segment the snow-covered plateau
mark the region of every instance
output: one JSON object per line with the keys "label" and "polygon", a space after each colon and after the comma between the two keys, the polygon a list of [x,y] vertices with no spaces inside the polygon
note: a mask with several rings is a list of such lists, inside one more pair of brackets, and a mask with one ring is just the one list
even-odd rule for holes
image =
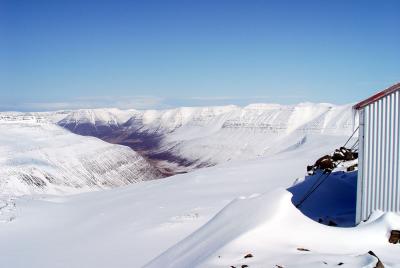
{"label": "snow-covered plateau", "polygon": [[[375,212],[369,221],[353,227],[328,226],[326,222],[331,220],[347,226],[354,216],[357,171],[348,172],[342,167],[336,169],[323,185],[297,209],[298,203],[318,178],[319,174],[306,176],[306,166],[344,144],[352,133],[352,118],[350,106],[336,106],[328,104],[304,104],[289,106],[257,104],[242,108],[234,106],[199,108],[184,108],[162,111],[124,111],[105,109],[28,114],[4,113],[0,116],[0,219],[0,267],[122,267],[167,267],[180,268],[203,267],[273,267],[277,268],[308,267],[400,267],[400,245],[388,243],[391,230],[400,230],[400,218],[399,214]],[[57,184],[49,186],[50,191],[27,191],[25,183],[15,183],[21,175],[38,169],[57,179]],[[191,172],[156,180],[147,180],[160,173],[153,163],[157,160],[178,163],[177,169],[188,163]],[[93,180],[95,190],[102,189],[104,183],[115,183],[118,188],[71,195],[61,194],[85,191],[83,186],[73,191],[66,191],[71,185],[61,185],[67,181],[79,185],[91,184]],[[142,174],[138,183],[129,184],[120,174],[145,166],[148,173]],[[87,137],[71,133],[56,124],[69,128],[94,129],[103,125],[101,134],[90,132],[80,134],[93,137]],[[124,146],[107,143],[94,137],[135,148],[134,143],[140,144],[138,152]],[[196,165],[213,167],[194,169]],[[47,183],[45,175],[39,175],[41,179]]]}

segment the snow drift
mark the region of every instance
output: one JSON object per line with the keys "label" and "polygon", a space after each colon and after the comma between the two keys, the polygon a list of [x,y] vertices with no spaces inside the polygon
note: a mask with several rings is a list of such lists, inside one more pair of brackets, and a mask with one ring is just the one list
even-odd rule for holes
{"label": "snow drift", "polygon": [[[373,248],[385,256],[385,248],[390,248],[388,241],[388,234],[391,230],[400,228],[400,216],[389,213],[359,227],[345,229],[325,226],[317,223],[307,218],[294,207],[291,202],[291,194],[281,188],[262,195],[254,195],[247,197],[241,197],[231,202],[206,224],[194,233],[165,252],[145,266],[149,268],[158,267],[239,267],[246,265],[253,267],[319,267],[334,266],[353,267],[375,267],[378,259],[366,253]],[[252,254],[251,258],[243,258],[248,254]],[[387,260],[393,260],[397,257],[393,256]]]}

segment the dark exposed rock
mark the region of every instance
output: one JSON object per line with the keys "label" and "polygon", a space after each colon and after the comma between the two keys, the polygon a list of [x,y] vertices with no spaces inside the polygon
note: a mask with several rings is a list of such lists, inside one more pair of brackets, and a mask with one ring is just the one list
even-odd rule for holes
{"label": "dark exposed rock", "polygon": [[389,243],[396,244],[400,243],[400,231],[396,230],[392,230],[389,238]]}
{"label": "dark exposed rock", "polygon": [[245,255],[244,258],[252,258],[253,256],[253,255],[249,253],[250,254]]}
{"label": "dark exposed rock", "polygon": [[384,266],[380,259],[379,258],[373,251],[369,251],[368,254],[374,256],[376,258],[377,258],[378,261],[375,267],[376,268],[384,268]]}
{"label": "dark exposed rock", "polygon": [[339,150],[335,150],[335,151],[332,156],[332,159],[335,161],[340,161],[344,160],[345,157],[343,153]]}
{"label": "dark exposed rock", "polygon": [[46,186],[46,182],[44,181],[40,178],[36,176],[28,174],[21,174],[20,177],[26,184],[35,186],[36,187],[42,188]]}
{"label": "dark exposed rock", "polygon": [[354,160],[354,157],[352,152],[350,151],[349,151],[345,153],[345,159],[343,160],[348,161]]}
{"label": "dark exposed rock", "polygon": [[[310,166],[307,166],[307,172],[309,175],[313,175],[315,170],[322,170],[326,173],[330,172],[335,168],[342,162],[350,161],[354,160],[358,158],[358,153],[353,151],[352,149],[348,149],[344,147],[339,148],[341,149],[336,149],[333,153],[332,155],[326,155],[317,160],[314,165]],[[354,165],[348,168],[347,172],[354,171],[357,166],[357,164]]]}
{"label": "dark exposed rock", "polygon": [[331,169],[335,168],[335,164],[331,156],[330,155],[326,155],[318,159],[314,165],[314,166],[316,169],[327,170],[333,170]]}
{"label": "dark exposed rock", "polygon": [[309,252],[310,250],[309,249],[301,248],[297,248],[298,252],[299,251]]}
{"label": "dark exposed rock", "polygon": [[353,165],[348,167],[347,170],[349,172],[356,170],[355,169],[358,165],[359,164],[355,164]]}

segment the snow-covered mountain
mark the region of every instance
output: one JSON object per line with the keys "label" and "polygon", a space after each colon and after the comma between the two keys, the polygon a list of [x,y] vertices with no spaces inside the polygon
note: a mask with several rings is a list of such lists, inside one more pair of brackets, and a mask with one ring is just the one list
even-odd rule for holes
{"label": "snow-covered mountain", "polygon": [[[9,267],[180,267],[357,267],[372,268],[378,265],[379,259],[367,252],[374,251],[386,267],[400,267],[399,247],[388,242],[390,231],[400,229],[400,217],[392,213],[376,213],[368,222],[356,227],[344,228],[326,226],[310,219],[341,219],[345,224],[354,217],[356,172],[346,174],[341,166],[298,210],[295,206],[319,179],[319,175],[305,176],[306,166],[344,143],[352,132],[350,107],[325,104],[303,104],[294,106],[266,105],[253,105],[243,108],[236,107],[182,108],[164,111],[137,111],[125,122],[111,115],[103,120],[86,120],[86,117],[99,118],[98,111],[78,111],[42,114],[0,114],[0,188],[0,249],[3,264]],[[52,123],[71,117],[75,113],[76,122],[97,126],[102,124],[118,126],[105,137],[114,139],[114,143],[136,144],[142,153],[153,153],[153,159],[149,162],[129,148],[104,142],[96,138],[76,135]],[[163,179],[131,184],[132,174],[141,175],[143,180],[159,175],[154,163],[161,155],[170,157],[169,162],[184,160],[195,163],[220,163],[216,166]],[[43,195],[15,197],[15,193],[45,193],[76,192],[125,185],[116,189],[63,197]]]}
{"label": "snow-covered mountain", "polygon": [[[327,139],[341,136],[344,141],[352,131],[352,115],[350,105],[338,106],[327,104],[304,103],[297,105],[255,104],[244,107],[231,106],[211,107],[185,107],[167,110],[150,110],[88,109],[69,111],[34,113],[0,113],[0,148],[2,152],[1,187],[7,191],[24,193],[35,192],[55,193],[75,189],[82,191],[94,188],[106,188],[121,185],[139,180],[157,178],[201,167],[233,161],[247,160],[293,150],[304,145],[315,136],[323,136]],[[56,124],[73,132],[81,135],[75,135],[57,126]],[[127,145],[134,150],[115,145],[111,144]],[[106,143],[92,137],[103,139]]]}
{"label": "snow-covered mountain", "polygon": [[8,113],[0,115],[0,194],[11,194],[16,195],[38,193],[57,194],[63,193],[67,194],[115,187],[139,181],[161,178],[160,172],[141,156],[127,147],[111,144],[93,137],[85,137],[74,134],[54,124],[46,122],[46,118],[23,114]]}
{"label": "snow-covered mountain", "polygon": [[[386,267],[400,268],[400,247],[389,243],[388,238],[391,230],[400,230],[400,216],[389,213],[377,216],[357,227],[341,228],[323,225],[311,220],[294,207],[291,201],[291,194],[283,189],[293,186],[295,178],[304,178],[306,165],[313,162],[320,156],[343,144],[343,136],[332,136],[330,140],[321,135],[312,135],[303,145],[278,154],[247,161],[231,162],[160,180],[145,181],[114,189],[65,197],[43,196],[39,199],[26,196],[0,202],[0,241],[1,263],[6,267],[59,268],[66,267],[95,267],[99,268],[118,267],[171,267],[176,268],[199,267],[213,268],[236,267],[295,267],[299,268],[350,267],[374,268],[379,260],[367,252],[374,251]],[[322,190],[309,198],[303,206],[316,207],[323,213],[329,214],[338,203],[346,203],[347,208],[355,204],[354,178],[340,172],[321,186]],[[245,258],[250,253],[253,257]]]}
{"label": "snow-covered mountain", "polygon": [[114,109],[84,109],[72,111],[66,114],[67,116],[58,121],[56,121],[59,125],[71,130],[76,133],[87,136],[93,136],[101,138],[106,136],[116,130],[122,127],[123,122],[124,123],[131,117],[138,112],[134,110],[124,110]]}
{"label": "snow-covered mountain", "polygon": [[[344,136],[352,134],[352,116],[351,105],[338,106],[330,104],[323,104],[303,103],[296,105],[261,104],[254,104],[244,107],[231,106],[213,107],[186,107],[167,110],[123,111],[115,110],[82,110],[73,112],[62,120],[58,124],[78,134],[95,136],[110,142],[129,146],[149,158],[159,161],[173,162],[181,166],[197,167],[213,165],[233,160],[253,159],[257,157],[271,155],[284,150],[289,150],[304,143],[312,135],[319,134],[329,136]],[[129,114],[130,118],[123,123]]]}

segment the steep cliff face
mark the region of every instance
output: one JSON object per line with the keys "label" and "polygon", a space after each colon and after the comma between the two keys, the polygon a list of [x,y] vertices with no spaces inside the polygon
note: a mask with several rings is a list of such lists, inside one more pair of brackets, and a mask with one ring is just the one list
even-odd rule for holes
{"label": "steep cliff face", "polygon": [[85,137],[74,134],[54,124],[41,122],[34,116],[11,116],[0,120],[0,190],[2,194],[14,194],[19,195],[37,193],[57,194],[64,193],[72,193],[105,189],[145,180],[160,178],[162,174],[145,159],[134,151],[127,147],[108,143],[93,137]]}
{"label": "steep cliff face", "polygon": [[[350,105],[338,106],[330,104],[324,104],[303,103],[296,105],[260,104],[253,104],[246,107],[229,106],[215,107],[186,107],[168,110],[131,111],[131,118],[125,122],[114,120],[91,120],[88,114],[81,114],[82,120],[71,120],[71,117],[67,117],[58,123],[63,126],[78,134],[88,135],[85,129],[99,129],[105,125],[108,130],[106,134],[96,133],[89,134],[113,143],[126,145],[153,160],[174,163],[182,167],[191,168],[217,164],[232,160],[249,159],[276,153],[283,150],[289,150],[294,147],[301,145],[314,135],[335,136],[343,136],[350,135],[352,131],[352,114]],[[116,116],[122,113],[119,111],[108,111]],[[99,115],[93,117],[100,118],[103,116]],[[94,114],[99,112],[93,109]]]}

